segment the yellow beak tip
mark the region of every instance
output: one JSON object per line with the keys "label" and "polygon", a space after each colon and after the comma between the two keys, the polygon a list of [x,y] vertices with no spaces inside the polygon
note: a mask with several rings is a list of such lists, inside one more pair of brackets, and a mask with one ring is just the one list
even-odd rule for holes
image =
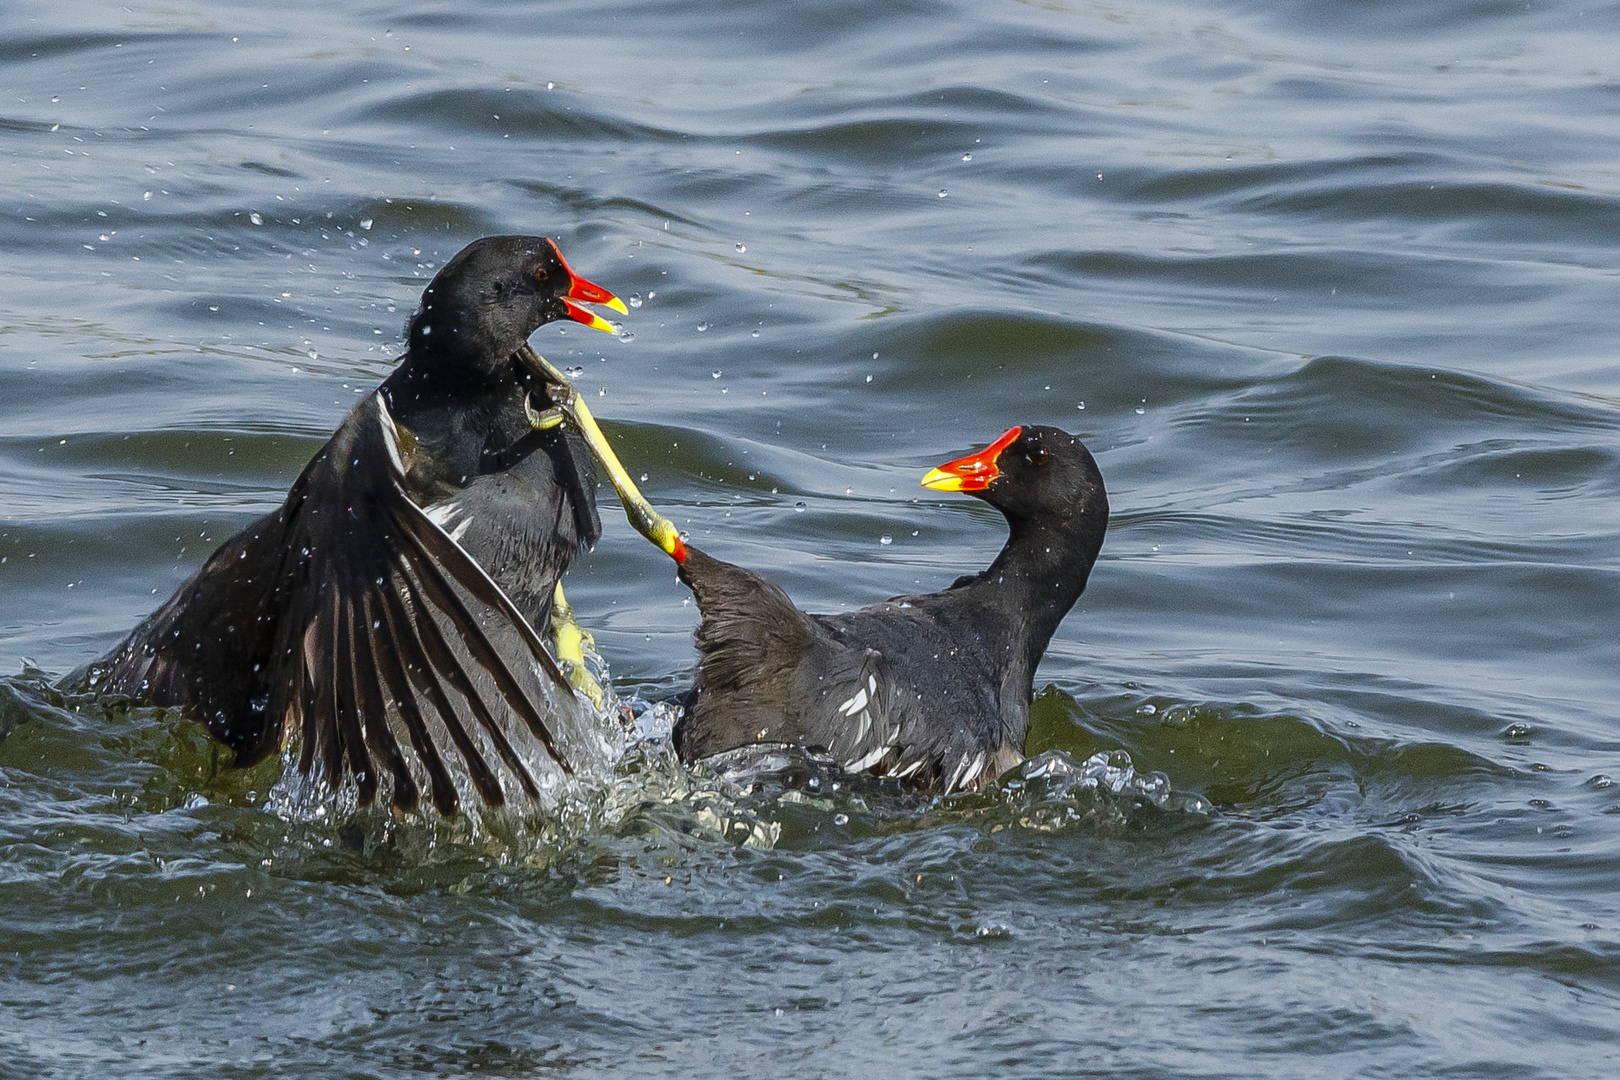
{"label": "yellow beak tip", "polygon": [[601,331],[611,333],[618,333],[618,327],[604,318],[593,313],[593,321],[589,324],[590,328]]}
{"label": "yellow beak tip", "polygon": [[925,475],[920,482],[923,487],[940,491],[961,491],[961,477],[935,468]]}
{"label": "yellow beak tip", "polygon": [[624,302],[615,295],[603,305],[623,314],[628,314],[628,310]]}

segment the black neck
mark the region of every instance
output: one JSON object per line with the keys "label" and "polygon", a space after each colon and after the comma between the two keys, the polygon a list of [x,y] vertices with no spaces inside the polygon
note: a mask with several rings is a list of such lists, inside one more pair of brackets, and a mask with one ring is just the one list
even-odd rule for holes
{"label": "black neck", "polygon": [[1082,516],[1055,521],[1008,518],[1010,537],[993,563],[969,586],[1011,621],[1013,629],[1024,646],[1023,655],[1030,677],[1061,622],[1083,592],[1100,547],[1100,531]]}

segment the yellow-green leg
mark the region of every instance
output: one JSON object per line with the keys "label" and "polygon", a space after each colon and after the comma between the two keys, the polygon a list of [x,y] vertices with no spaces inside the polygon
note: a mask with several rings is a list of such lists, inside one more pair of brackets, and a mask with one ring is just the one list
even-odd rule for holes
{"label": "yellow-green leg", "polygon": [[570,381],[525,343],[518,355],[527,363],[565,391],[555,408],[539,412],[529,409],[530,423],[542,430],[556,426],[564,415],[572,422],[606,470],[633,527],[679,563],[685,560],[685,547],[675,526],[650,506],[617,458],[584,402],[574,393]]}
{"label": "yellow-green leg", "polygon": [[571,686],[577,691],[584,693],[599,711],[603,706],[604,692],[585,664],[584,647],[595,648],[594,640],[590,634],[579,627],[559,581],[555,588],[551,618],[551,632],[557,659]]}

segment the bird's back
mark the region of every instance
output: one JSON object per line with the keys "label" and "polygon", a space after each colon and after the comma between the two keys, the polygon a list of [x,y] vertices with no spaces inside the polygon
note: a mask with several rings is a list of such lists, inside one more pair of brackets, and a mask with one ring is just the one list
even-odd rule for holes
{"label": "bird's back", "polygon": [[828,753],[846,770],[871,772],[949,790],[982,781],[1002,751],[1002,673],[977,636],[960,633],[961,614],[934,597],[908,597],[839,615],[808,615],[798,610],[780,588],[760,574],[719,561],[689,546],[679,575],[692,589],[703,617],[695,637],[701,662],[690,705],[673,733],[678,753],[689,761],[745,746],[787,745]]}

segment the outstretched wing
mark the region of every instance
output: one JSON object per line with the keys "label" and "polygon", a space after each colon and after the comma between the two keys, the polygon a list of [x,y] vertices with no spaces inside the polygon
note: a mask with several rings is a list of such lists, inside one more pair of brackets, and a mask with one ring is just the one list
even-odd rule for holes
{"label": "outstretched wing", "polygon": [[413,810],[425,785],[436,808],[449,815],[472,793],[496,807],[515,789],[536,800],[582,766],[594,769],[604,761],[608,747],[591,710],[575,696],[530,624],[483,569],[406,494],[398,431],[380,394],[359,405],[296,482],[283,506],[229,542],[110,659],[106,688],[186,708],[238,753],[239,764],[252,764],[296,738],[300,771],[334,785],[351,775],[363,806],[385,787],[394,806]]}

